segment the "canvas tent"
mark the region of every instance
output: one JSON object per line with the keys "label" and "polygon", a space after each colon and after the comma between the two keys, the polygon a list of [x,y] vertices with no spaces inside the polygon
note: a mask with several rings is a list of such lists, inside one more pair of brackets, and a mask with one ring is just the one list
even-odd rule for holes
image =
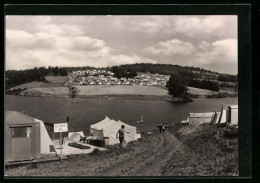
{"label": "canvas tent", "polygon": [[237,125],[238,123],[238,105],[232,105],[230,106],[225,106],[225,109],[222,109],[222,113],[221,118],[219,121],[219,124],[227,123],[229,125]]}
{"label": "canvas tent", "polygon": [[218,124],[222,124],[227,122],[227,119],[226,121],[227,117],[226,114],[228,113],[226,111],[228,110],[223,109],[222,112],[221,119],[220,119]]}
{"label": "canvas tent", "polygon": [[68,135],[68,139],[72,141],[80,141],[81,136],[82,137],[85,137],[84,133],[82,132],[84,131],[79,131],[81,132],[69,132]]}
{"label": "canvas tent", "polygon": [[123,124],[124,126],[125,124],[125,141],[128,142],[136,140],[139,138],[140,138],[140,134],[137,134],[137,132],[136,127],[128,125],[129,124],[123,123],[121,120],[117,121],[110,119],[107,116],[105,119],[95,124],[91,125],[90,126],[90,132],[92,136],[96,136],[100,138],[109,137],[109,143],[107,144],[111,145],[119,143],[119,141],[116,137],[116,134]]}
{"label": "canvas tent", "polygon": [[14,111],[6,111],[5,114],[5,161],[13,161],[28,160],[32,159],[39,158],[41,154],[55,153],[54,147],[45,127],[44,123],[42,121],[22,113]]}
{"label": "canvas tent", "polygon": [[227,116],[226,120],[229,125],[238,125],[238,105],[231,105],[230,107],[229,105],[227,112]]}
{"label": "canvas tent", "polygon": [[209,112],[207,113],[189,113],[189,123],[192,124],[199,124],[210,123],[213,115],[214,115],[214,112]]}

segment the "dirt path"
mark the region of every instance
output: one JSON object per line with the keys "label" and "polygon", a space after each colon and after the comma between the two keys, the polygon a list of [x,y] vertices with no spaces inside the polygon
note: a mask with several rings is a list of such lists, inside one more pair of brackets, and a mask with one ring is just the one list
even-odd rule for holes
{"label": "dirt path", "polygon": [[164,143],[162,147],[158,149],[157,154],[158,155],[151,159],[146,162],[145,166],[142,166],[135,170],[131,175],[132,176],[161,176],[161,167],[171,158],[173,154],[177,149],[181,148],[182,144],[179,140],[177,140],[175,136],[172,133],[166,132],[163,135]]}
{"label": "dirt path", "polygon": [[142,148],[135,148],[131,155],[129,156],[125,154],[120,157],[116,158],[112,166],[105,168],[98,173],[99,176],[161,176],[161,168],[172,156],[174,152],[182,146],[182,143],[176,139],[174,135],[166,131],[164,134],[155,134],[152,140],[146,146],[142,146]]}

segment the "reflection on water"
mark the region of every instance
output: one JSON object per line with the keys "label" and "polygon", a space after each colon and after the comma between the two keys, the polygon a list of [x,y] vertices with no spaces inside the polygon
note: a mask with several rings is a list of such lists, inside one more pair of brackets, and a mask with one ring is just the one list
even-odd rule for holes
{"label": "reflection on water", "polygon": [[[24,111],[29,115],[49,123],[57,123],[66,122],[66,117],[69,116],[69,131],[74,131],[83,130],[85,134],[89,134],[89,125],[101,121],[107,116],[115,120],[120,120],[124,122],[137,127],[142,130],[154,129],[156,125],[166,122],[175,123],[187,118],[189,112],[210,112],[222,109],[221,108],[221,103],[225,104],[236,105],[239,103],[237,98],[212,99],[202,98],[194,99],[194,102],[181,104],[176,104],[164,101],[125,100],[117,100],[95,99],[78,98],[78,103],[71,103],[72,99],[68,98],[29,97],[13,96],[6,96],[6,110],[20,111]],[[140,125],[135,125],[134,122],[141,119],[142,114],[145,123]]]}

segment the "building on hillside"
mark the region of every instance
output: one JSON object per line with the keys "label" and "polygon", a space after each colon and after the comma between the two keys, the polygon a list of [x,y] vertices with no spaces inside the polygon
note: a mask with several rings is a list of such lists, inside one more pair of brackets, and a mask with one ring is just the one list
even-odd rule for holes
{"label": "building on hillside", "polygon": [[123,77],[119,80],[122,82],[126,82],[127,80],[128,79]]}
{"label": "building on hillside", "polygon": [[117,82],[117,78],[115,77],[111,77],[110,80],[112,82]]}
{"label": "building on hillside", "polygon": [[101,82],[107,82],[108,78],[101,78]]}

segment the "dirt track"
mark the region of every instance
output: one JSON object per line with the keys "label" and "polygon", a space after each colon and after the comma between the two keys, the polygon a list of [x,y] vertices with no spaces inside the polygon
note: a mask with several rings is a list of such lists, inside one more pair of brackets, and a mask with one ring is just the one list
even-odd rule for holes
{"label": "dirt track", "polygon": [[106,167],[95,174],[101,176],[162,176],[162,171],[161,167],[170,159],[175,151],[183,146],[181,142],[174,137],[174,135],[166,131],[165,133],[161,134],[154,134],[152,138],[152,142],[146,143],[141,147],[137,147],[128,153],[124,153],[115,157],[114,161],[112,160],[113,164],[111,164],[111,160],[107,159],[108,162],[110,162],[110,166]]}

